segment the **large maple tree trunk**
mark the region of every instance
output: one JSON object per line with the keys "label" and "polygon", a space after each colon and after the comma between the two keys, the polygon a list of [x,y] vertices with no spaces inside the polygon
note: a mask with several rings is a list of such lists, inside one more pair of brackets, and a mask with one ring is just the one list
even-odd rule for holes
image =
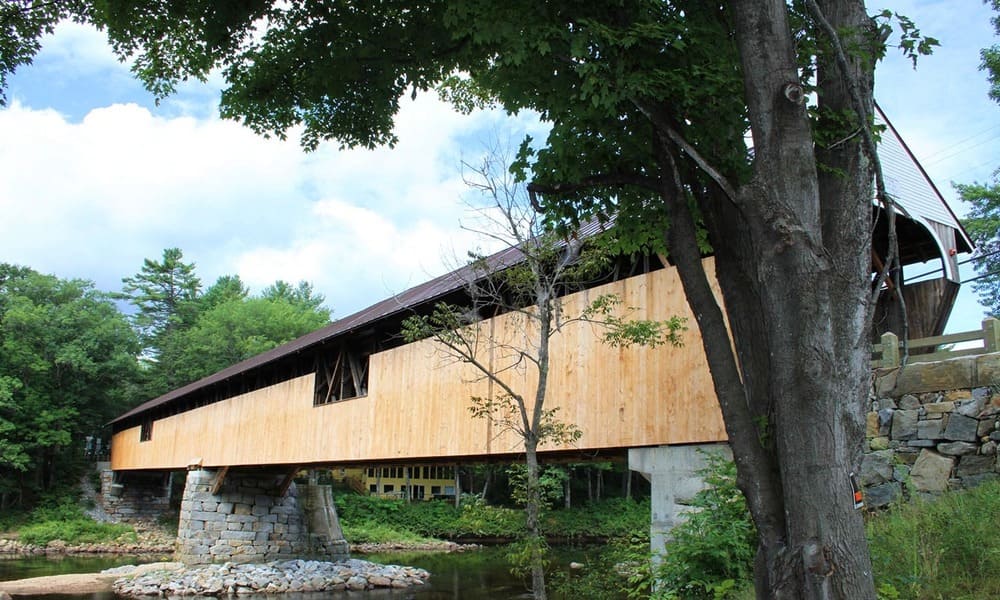
{"label": "large maple tree trunk", "polygon": [[[716,273],[724,298],[736,356],[730,351],[729,336],[693,246],[694,226],[683,204],[674,200],[668,244],[699,325],[744,491],[759,530],[760,542],[755,576],[758,598],[830,598],[848,600],[875,598],[870,563],[861,515],[854,507],[850,475],[860,463],[869,353],[867,320],[871,201],[871,170],[858,141],[849,141],[832,150],[816,149],[804,106],[784,92],[799,78],[783,0],[757,0],[733,4],[754,145],[753,177],[731,197],[720,190],[708,190],[700,199],[711,239],[726,241],[715,244]],[[869,32],[862,2],[838,0],[820,3],[823,12],[838,31]],[[822,106],[837,110],[853,108],[841,73],[821,59]],[[847,75],[859,84],[861,97],[871,104],[870,67],[857,63]]]}

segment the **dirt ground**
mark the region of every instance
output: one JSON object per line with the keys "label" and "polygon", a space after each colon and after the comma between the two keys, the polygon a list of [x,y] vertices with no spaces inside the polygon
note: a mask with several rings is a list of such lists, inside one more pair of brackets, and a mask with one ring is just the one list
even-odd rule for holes
{"label": "dirt ground", "polygon": [[[4,598],[4,592],[15,598],[19,595],[57,594],[80,593],[94,593],[111,591],[113,582],[125,574],[118,572],[109,574],[72,574],[40,577],[4,582],[0,582],[0,600]],[[179,568],[181,563],[161,562],[141,565],[129,571],[128,575],[139,575],[152,570]]]}

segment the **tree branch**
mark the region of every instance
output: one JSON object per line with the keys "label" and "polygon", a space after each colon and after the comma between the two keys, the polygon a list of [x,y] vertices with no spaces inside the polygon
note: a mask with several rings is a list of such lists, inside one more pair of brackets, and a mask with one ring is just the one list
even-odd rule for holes
{"label": "tree branch", "polygon": [[726,178],[713,166],[678,132],[673,127],[658,111],[637,100],[633,100],[633,104],[645,115],[656,128],[660,130],[701,168],[720,188],[734,204],[738,204],[738,197],[735,189]]}
{"label": "tree branch", "polygon": [[885,209],[888,222],[888,239],[889,251],[883,269],[880,271],[873,290],[868,311],[868,322],[870,322],[883,286],[891,273],[895,279],[894,292],[899,303],[904,331],[900,333],[903,345],[903,364],[905,364],[908,353],[908,320],[905,301],[902,290],[899,261],[899,253],[895,203],[891,196],[886,192],[884,174],[871,127],[872,117],[861,97],[856,80],[852,77],[849,63],[838,33],[826,18],[816,0],[804,0],[816,23],[828,38],[834,51],[835,58],[855,111],[859,118],[859,126],[865,153],[872,163],[875,174],[876,199]]}

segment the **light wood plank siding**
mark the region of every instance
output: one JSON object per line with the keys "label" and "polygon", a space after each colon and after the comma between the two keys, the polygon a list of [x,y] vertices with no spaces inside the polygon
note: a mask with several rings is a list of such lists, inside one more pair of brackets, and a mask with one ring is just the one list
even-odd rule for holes
{"label": "light wood plank siding", "polygon": [[[368,463],[425,458],[456,458],[515,453],[522,447],[515,433],[498,434],[484,421],[469,416],[470,395],[487,396],[491,388],[469,365],[459,364],[444,356],[435,342],[426,340],[371,355],[368,396],[313,407],[314,375],[308,375],[155,421],[150,441],[140,442],[139,426],[115,434],[112,447],[112,469],[180,469],[198,460],[206,467],[249,465],[328,463]],[[600,329],[588,324],[572,324],[553,340],[548,406],[560,408],[558,416],[579,426],[584,435],[573,448],[545,446],[543,450],[589,450],[725,440],[725,434],[697,330],[674,270],[666,268],[564,297],[565,314],[574,315],[600,294],[618,293],[626,306],[637,308],[632,317],[664,319],[676,314],[689,317],[683,347],[618,349],[599,342]],[[507,314],[478,324],[509,341],[525,336],[517,314]],[[536,377],[529,368],[509,371],[515,386],[525,389]],[[496,365],[503,364],[503,351],[491,357]],[[484,350],[482,360],[491,360]]]}

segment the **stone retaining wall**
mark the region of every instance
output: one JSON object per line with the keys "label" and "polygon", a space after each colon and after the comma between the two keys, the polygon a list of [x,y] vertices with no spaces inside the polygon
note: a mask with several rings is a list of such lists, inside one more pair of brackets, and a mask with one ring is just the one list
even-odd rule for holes
{"label": "stone retaining wall", "polygon": [[867,417],[867,452],[863,460],[860,477],[868,507],[878,508],[912,495],[935,495],[947,490],[966,488],[1000,476],[1000,460],[997,450],[1000,439],[1000,352],[929,363],[917,363],[902,367],[876,370],[872,390],[870,411]]}
{"label": "stone retaining wall", "polygon": [[348,557],[348,546],[341,533],[338,539],[327,532],[310,532],[300,504],[298,490],[293,482],[284,490],[280,489],[284,474],[261,471],[229,473],[217,493],[211,493],[219,473],[203,470],[189,471],[182,500],[176,552],[177,560],[190,564],[217,562],[261,562],[278,559],[320,557],[326,560],[339,560]]}

